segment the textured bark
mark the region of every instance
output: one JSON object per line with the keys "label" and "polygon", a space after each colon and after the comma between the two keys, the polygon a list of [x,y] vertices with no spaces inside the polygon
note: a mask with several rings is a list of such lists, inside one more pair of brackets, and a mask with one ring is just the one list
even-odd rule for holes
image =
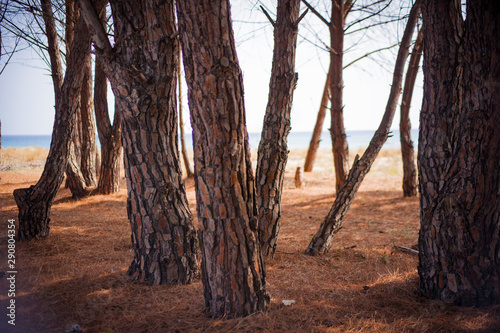
{"label": "textured bark", "polygon": [[324,121],[326,114],[327,107],[330,100],[329,92],[330,86],[330,74],[328,74],[323,93],[320,106],[318,113],[317,118],[310,143],[306,156],[304,166],[304,172],[312,172],[318,149],[320,144]]}
{"label": "textured bark", "polygon": [[183,115],[182,82],[181,67],[181,63],[180,59],[182,55],[181,53],[181,49],[179,46],[179,55],[178,78],[178,92],[179,114],[179,121],[180,135],[181,151],[187,177],[191,178],[195,175],[192,170],[190,161],[188,157],[185,141],[184,124]]}
{"label": "textured bark", "polygon": [[[77,110],[75,124],[68,162],[66,185],[70,190],[74,198],[80,198],[89,195],[91,188],[96,186],[96,173],[95,158],[97,149],[95,133],[95,122],[92,101],[92,72],[91,63],[90,44],[88,47],[88,53],[84,61],[84,77],[82,82],[81,95],[79,100],[80,106]],[[68,0],[66,3],[66,27],[65,32],[66,54],[67,59],[70,54],[71,44],[74,38],[76,20],[79,16],[78,8],[73,0]]]}
{"label": "textured bark", "polygon": [[[62,77],[62,73],[52,70],[52,76],[54,80],[54,89],[60,93],[56,95],[55,118],[51,144],[49,152],[42,175],[37,184],[28,188],[14,190],[14,196],[19,209],[19,227],[18,236],[20,240],[29,240],[35,238],[46,238],[49,234],[50,210],[56,194],[63,180],[67,162],[72,134],[74,126],[75,116],[83,78],[83,64],[90,42],[90,38],[84,23],[81,19],[77,24],[74,40],[71,46],[71,53],[67,63],[66,73],[61,85],[57,84]],[[49,38],[49,51],[52,69],[60,68],[57,64],[60,60],[56,35],[52,35],[55,31],[50,28],[51,24],[46,24],[46,28]],[[42,1],[44,13],[44,19],[52,17],[52,24],[53,20],[49,1]]]}
{"label": "textured bark", "polygon": [[403,90],[401,107],[400,128],[400,137],[403,168],[403,185],[402,183],[404,197],[413,197],[417,195],[417,177],[416,166],[414,156],[414,147],[411,138],[411,124],[409,114],[412,96],[416,79],[418,73],[419,65],[423,47],[423,30],[420,30],[413,48],[407,71]]}
{"label": "textured bark", "polygon": [[95,67],[94,96],[94,104],[98,133],[101,146],[101,157],[98,187],[97,191],[102,194],[111,194],[119,191],[120,169],[120,161],[122,149],[121,140],[121,114],[119,111],[119,106],[115,105],[114,121],[112,125],[109,117],[107,99],[107,80],[104,72],[102,68],[102,58],[97,56]]}
{"label": "textured bark", "polygon": [[332,9],[330,25],[329,24],[331,42],[330,53],[330,69],[329,73],[330,77],[331,109],[331,123],[330,132],[332,140],[332,147],[335,171],[336,192],[338,193],[346,181],[349,170],[349,152],[344,125],[343,114],[343,54],[344,32],[345,15],[344,0],[332,0]]}
{"label": "textured bark", "polygon": [[412,36],[420,11],[420,0],[417,0],[410,11],[407,24],[402,39],[395,66],[389,98],[383,118],[368,147],[361,158],[356,157],[345,184],[337,194],[333,205],[327,216],[317,232],[311,241],[305,253],[311,255],[318,255],[328,252],[334,236],[341,228],[343,223],[344,218],[364,178],[369,171],[380,150],[387,139],[397,106],[398,101],[401,91],[405,62],[408,56]]}
{"label": "textured bark", "polygon": [[87,187],[94,187],[97,185],[96,164],[96,154],[97,150],[96,133],[96,123],[94,114],[93,97],[93,86],[92,63],[90,48],[89,51],[86,61],[85,59],[84,76],[82,84],[80,103],[81,127],[80,125],[81,133],[80,168]]}
{"label": "textured bark", "polygon": [[257,237],[258,222],[254,194],[254,187],[245,117],[242,76],[237,58],[228,1],[214,0],[184,0],[177,2],[177,6],[187,84],[193,131],[195,164],[195,179],[198,217],[200,229],[199,236],[202,254],[202,276],[207,315],[213,317],[236,317],[267,309],[270,299],[265,288],[265,269]]}
{"label": "textured bark", "polygon": [[467,1],[466,22],[462,18],[460,1],[426,1],[423,6],[424,36],[424,101],[422,106],[418,153],[421,226],[419,237],[419,263],[420,293],[428,297],[463,305],[482,305],[498,302],[500,295],[500,133],[497,128],[500,123],[500,45],[497,40],[500,33],[500,4],[496,1]]}
{"label": "textured bark", "polygon": [[256,193],[259,224],[259,239],[263,256],[274,255],[281,222],[281,196],[283,188],[284,176],[288,156],[287,139],[290,129],[290,114],[292,106],[293,94],[297,82],[298,76],[295,72],[295,60],[300,0],[279,0],[277,11],[277,19],[274,25],[274,49],[268,100],[258,152],[255,187]]}
{"label": "textured bark", "polygon": [[110,1],[117,44],[112,49],[97,13],[100,6],[93,7],[89,0],[81,0],[80,9],[103,59],[104,70],[112,86],[119,109],[122,113],[122,142],[124,149],[124,160],[128,191],[127,210],[131,226],[134,257],[128,271],[129,277],[133,280],[155,284],[190,283],[198,273],[196,236],[182,178],[178,148],[176,90],[178,44],[174,16],[174,6],[172,1],[168,2],[152,0],[138,2]]}

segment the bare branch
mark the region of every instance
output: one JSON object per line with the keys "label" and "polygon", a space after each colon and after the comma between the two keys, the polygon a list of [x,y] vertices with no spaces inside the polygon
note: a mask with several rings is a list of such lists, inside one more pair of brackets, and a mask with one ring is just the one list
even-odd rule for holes
{"label": "bare branch", "polygon": [[390,49],[394,47],[399,45],[400,44],[399,42],[390,46],[378,49],[370,52],[354,60],[348,64],[343,67],[343,69],[345,69],[358,61],[362,59],[370,56],[378,52],[379,52]]}
{"label": "bare branch", "polygon": [[362,27],[358,29],[343,33],[345,34],[343,35],[348,35],[365,30],[366,30],[373,27],[387,24],[399,21],[405,20],[409,17],[407,15],[403,15],[405,16],[400,17],[390,20],[376,23],[366,26]]}
{"label": "bare branch", "polygon": [[307,8],[299,17],[295,23],[294,22],[295,27],[297,27],[302,19],[305,17],[309,10],[309,8]]}
{"label": "bare branch", "polygon": [[352,23],[346,27],[345,26],[344,32],[345,32],[350,28],[355,25],[360,23],[366,20],[379,14],[387,8],[389,7],[393,0],[390,0],[386,5],[377,11]]}
{"label": "bare branch", "polygon": [[264,6],[260,6],[261,9],[271,24],[272,24],[273,28],[275,27],[275,23],[271,17],[268,13],[263,7]]}
{"label": "bare branch", "polygon": [[87,25],[89,31],[95,44],[96,49],[100,49],[106,54],[112,53],[112,47],[110,43],[105,29],[93,4],[91,0],[79,0],[80,7],[80,11]]}
{"label": "bare branch", "polygon": [[305,0],[302,0],[302,1],[308,8],[309,9],[321,20],[329,27],[330,27],[330,22],[327,20],[318,12]]}
{"label": "bare branch", "polygon": [[11,59],[16,50],[20,40],[20,38],[17,38],[16,41],[15,45],[12,51],[11,51],[9,56],[7,60],[4,64],[1,70],[0,71],[0,75],[2,74],[5,69],[7,65]]}

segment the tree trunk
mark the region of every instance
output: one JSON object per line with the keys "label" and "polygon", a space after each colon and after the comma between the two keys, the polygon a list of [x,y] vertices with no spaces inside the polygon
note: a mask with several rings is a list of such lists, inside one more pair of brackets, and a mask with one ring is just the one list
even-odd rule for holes
{"label": "tree trunk", "polygon": [[122,113],[122,142],[124,149],[124,160],[128,191],[127,210],[131,226],[134,257],[127,273],[132,280],[143,281],[153,284],[190,283],[198,273],[196,236],[183,182],[178,150],[176,90],[178,44],[173,2],[154,0],[137,2],[111,1],[115,34],[115,40],[120,42],[112,49],[96,10],[88,0],[81,0],[80,9],[92,32],[94,41],[102,53],[104,70],[111,83],[119,109]]}
{"label": "tree trunk", "polygon": [[207,316],[229,318],[248,315],[255,312],[267,309],[270,299],[265,288],[265,269],[257,237],[258,222],[254,194],[254,184],[245,118],[242,75],[237,58],[228,1],[215,0],[177,0],[177,6],[188,92],[194,141],[195,179],[198,218],[200,229],[199,236],[202,254],[202,276]]}
{"label": "tree trunk", "polygon": [[344,27],[345,17],[344,0],[332,0],[332,9],[330,25],[330,36],[331,40],[330,59],[330,69],[329,73],[330,77],[331,109],[331,123],[330,132],[332,140],[332,148],[334,160],[336,189],[336,193],[338,193],[346,181],[349,170],[349,152],[344,125],[343,114],[343,55]]}
{"label": "tree trunk", "polygon": [[330,86],[330,73],[328,73],[322,97],[321,102],[312,136],[305,160],[304,167],[304,172],[312,172],[318,149],[320,144],[321,138],[321,134],[323,129],[324,119],[326,115],[326,111],[330,100],[329,92]]}
{"label": "tree trunk", "polygon": [[46,238],[49,234],[50,210],[56,194],[64,178],[74,124],[83,77],[83,65],[90,41],[89,34],[82,19],[78,21],[74,41],[71,46],[71,53],[67,63],[66,74],[61,85],[57,84],[62,77],[62,72],[57,71],[62,67],[56,64],[59,60],[57,37],[51,9],[50,0],[41,1],[45,19],[53,22],[45,25],[49,42],[49,50],[55,91],[60,93],[56,95],[55,119],[50,150],[41,177],[36,185],[29,188],[14,190],[14,196],[19,209],[19,227],[18,236],[20,240],[29,240],[35,238]]}
{"label": "tree trunk", "polygon": [[383,118],[368,147],[360,160],[357,155],[353,165],[349,173],[346,183],[337,194],[335,201],[330,211],[316,234],[311,241],[305,253],[311,255],[318,255],[328,252],[334,236],[342,227],[343,220],[364,178],[369,171],[380,150],[387,139],[398,102],[399,97],[401,93],[402,79],[406,60],[408,56],[412,36],[420,11],[420,0],[417,0],[411,9],[398,53],[389,98]]}
{"label": "tree trunk", "polygon": [[274,25],[274,41],[273,62],[270,81],[268,102],[258,152],[255,187],[256,187],[257,206],[259,223],[259,239],[263,256],[274,255],[281,222],[281,196],[283,188],[284,176],[288,156],[287,139],[290,129],[290,114],[292,106],[293,94],[297,82],[298,76],[295,72],[295,60],[300,0],[279,0],[277,11],[277,19]]}
{"label": "tree trunk", "polygon": [[420,294],[461,305],[483,305],[497,302],[500,298],[500,139],[500,87],[499,83],[500,73],[500,45],[497,40],[500,33],[500,6],[497,0],[467,1],[466,22],[462,17],[460,1],[426,1],[423,6],[424,36],[424,98],[421,115],[418,156],[421,217],[421,227],[419,235],[419,262]]}
{"label": "tree trunk", "polygon": [[107,80],[104,72],[102,68],[102,58],[97,56],[95,67],[94,98],[94,103],[98,133],[101,146],[101,165],[99,175],[98,187],[97,191],[102,194],[111,194],[119,191],[120,169],[120,161],[122,148],[121,141],[121,114],[119,110],[119,106],[115,105],[114,121],[112,125],[109,117],[107,99]]}
{"label": "tree trunk", "polygon": [[93,98],[92,94],[93,90],[92,62],[90,51],[87,58],[85,61],[83,85],[82,83],[80,112],[81,118],[81,149],[80,154],[81,160],[79,165],[87,187],[94,187],[97,185],[96,178],[96,153],[97,149],[96,136],[96,125],[94,113]]}
{"label": "tree trunk", "polygon": [[185,141],[184,125],[183,114],[183,107],[182,90],[181,59],[182,54],[181,53],[181,49],[179,46],[179,55],[178,78],[178,92],[179,114],[179,119],[180,137],[181,149],[182,155],[187,177],[191,178],[194,176],[188,156]]}
{"label": "tree trunk", "polygon": [[413,197],[417,195],[417,178],[416,165],[414,159],[414,152],[413,143],[411,139],[411,124],[409,116],[409,113],[413,91],[418,70],[423,47],[423,30],[420,30],[413,48],[408,67],[402,96],[400,126],[400,135],[403,169],[403,193],[404,197]]}

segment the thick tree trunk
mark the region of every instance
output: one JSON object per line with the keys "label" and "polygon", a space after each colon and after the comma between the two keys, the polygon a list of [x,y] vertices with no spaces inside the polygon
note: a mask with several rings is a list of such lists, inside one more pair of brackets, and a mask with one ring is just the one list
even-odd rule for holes
{"label": "thick tree trunk", "polygon": [[460,1],[425,1],[423,6],[424,36],[424,100],[421,114],[418,156],[421,217],[421,227],[419,237],[419,263],[420,293],[428,297],[463,305],[482,305],[497,302],[500,298],[500,132],[497,127],[500,122],[500,45],[497,40],[500,33],[500,6],[497,0],[467,1],[466,22],[462,17]]}
{"label": "thick tree trunk", "polygon": [[332,147],[335,171],[336,193],[338,193],[346,181],[349,170],[349,152],[344,125],[343,112],[343,54],[344,32],[345,15],[344,0],[332,0],[332,9],[330,25],[330,36],[331,40],[330,59],[330,69],[329,73],[330,77],[331,109],[331,123],[330,132],[332,140]]}
{"label": "thick tree trunk", "polygon": [[[83,64],[90,42],[90,38],[84,23],[81,19],[77,24],[77,28],[71,48],[71,53],[67,63],[66,74],[62,85],[56,84],[62,77],[62,73],[55,70],[61,67],[56,64],[59,58],[58,51],[57,37],[55,30],[51,28],[51,24],[46,24],[46,31],[50,37],[49,48],[55,90],[60,92],[56,96],[55,119],[50,150],[46,162],[41,178],[36,185],[25,189],[18,189],[14,191],[14,196],[19,209],[19,227],[18,236],[20,240],[29,240],[33,238],[46,238],[49,233],[50,209],[56,194],[64,178],[74,124],[83,77]],[[50,6],[50,1],[42,1],[42,8],[44,8],[44,19],[52,17],[52,23],[54,28],[52,13]]]}
{"label": "thick tree trunk", "polygon": [[312,136],[305,160],[304,167],[304,172],[312,172],[318,149],[320,144],[324,121],[326,114],[326,112],[330,98],[329,92],[330,86],[330,73],[328,73],[322,97],[321,102]]}
{"label": "thick tree trunk", "polygon": [[92,32],[94,41],[102,53],[104,70],[111,83],[119,109],[122,113],[122,140],[128,192],[127,210],[131,226],[134,257],[128,271],[130,278],[137,281],[145,281],[151,284],[190,283],[198,273],[196,236],[183,182],[178,149],[176,90],[178,44],[173,2],[154,0],[137,2],[111,1],[117,45],[112,49],[96,10],[90,1],[81,0],[80,9]]}
{"label": "thick tree trunk", "polygon": [[316,234],[311,241],[305,253],[311,255],[318,255],[328,252],[334,236],[342,227],[343,220],[364,178],[369,171],[380,150],[387,139],[397,106],[398,100],[401,93],[402,79],[406,60],[408,56],[412,36],[420,11],[420,1],[417,0],[410,12],[407,24],[402,39],[395,66],[392,85],[386,109],[383,118],[368,147],[363,155],[359,160],[357,155],[353,165],[349,173],[346,183],[337,194],[333,206]]}
{"label": "thick tree trunk", "polygon": [[104,72],[102,68],[102,58],[97,56],[95,67],[94,98],[94,103],[98,133],[101,146],[101,165],[99,175],[98,187],[97,191],[102,194],[111,194],[119,191],[120,169],[120,161],[122,148],[121,141],[121,114],[119,110],[119,106],[115,105],[114,121],[112,125],[109,117],[107,99],[107,80]]}
{"label": "thick tree trunk", "polygon": [[185,141],[184,125],[183,114],[182,83],[181,62],[181,49],[179,46],[179,55],[178,78],[178,93],[179,115],[180,141],[181,145],[181,151],[187,177],[192,178],[194,174],[191,167],[191,163],[187,152]]}
{"label": "thick tree trunk", "polygon": [[417,177],[416,166],[414,158],[414,152],[413,143],[411,139],[411,124],[409,114],[412,96],[416,79],[418,73],[419,65],[423,47],[423,30],[421,29],[418,34],[410,59],[406,75],[402,97],[400,125],[400,137],[402,157],[403,167],[403,193],[404,197],[413,197],[417,195]]}
{"label": "thick tree trunk", "polygon": [[288,156],[287,139],[290,129],[290,114],[292,106],[293,94],[297,82],[298,76],[295,72],[295,60],[300,0],[279,0],[277,11],[277,19],[274,25],[274,41],[273,62],[270,81],[268,102],[265,115],[260,144],[259,143],[255,185],[256,189],[259,226],[259,239],[263,256],[274,255],[281,222],[281,196],[283,188],[284,175]]}
{"label": "thick tree trunk", "polygon": [[195,178],[198,217],[200,228],[199,236],[202,254],[202,276],[207,316],[228,318],[248,315],[254,312],[267,309],[270,300],[265,288],[265,269],[257,237],[258,222],[254,194],[254,184],[245,118],[242,75],[237,58],[228,1],[215,0],[177,0],[177,6],[188,92],[194,140]]}

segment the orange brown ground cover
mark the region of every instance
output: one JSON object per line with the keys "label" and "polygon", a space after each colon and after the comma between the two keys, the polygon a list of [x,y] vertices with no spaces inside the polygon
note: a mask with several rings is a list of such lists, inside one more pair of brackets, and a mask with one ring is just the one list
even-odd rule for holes
{"label": "orange brown ground cover", "polygon": [[[334,185],[331,153],[324,151],[320,153],[313,172],[304,174],[305,185],[299,190],[294,187],[294,172],[297,166],[302,166],[305,151],[292,151],[289,157],[282,207],[282,224],[277,252],[274,258],[266,260],[267,272],[267,288],[272,298],[271,310],[244,318],[231,320],[205,318],[201,282],[177,286],[150,286],[129,282],[125,274],[132,259],[129,225],[126,214],[126,189],[109,196],[98,195],[77,201],[72,200],[67,189],[61,188],[52,209],[50,235],[48,239],[16,244],[17,274],[16,296],[17,312],[15,329],[6,325],[5,306],[7,299],[5,277],[0,281],[0,332],[62,332],[74,324],[79,324],[85,332],[399,332],[500,332],[500,305],[483,308],[463,308],[419,297],[415,293],[418,286],[417,256],[395,250],[394,245],[411,247],[417,243],[419,223],[418,199],[403,198],[401,188],[402,171],[399,152],[383,150],[359,191],[346,217],[343,229],[335,236],[330,253],[316,258],[302,254],[334,201]],[[1,255],[0,270],[6,271],[6,239],[8,219],[17,219],[17,209],[12,194],[14,189],[34,184],[40,175],[42,162],[16,161],[15,156],[3,161],[0,167],[0,241]],[[192,212],[195,213],[194,182],[188,179],[186,184]],[[282,300],[295,300],[296,304],[285,306]]]}

